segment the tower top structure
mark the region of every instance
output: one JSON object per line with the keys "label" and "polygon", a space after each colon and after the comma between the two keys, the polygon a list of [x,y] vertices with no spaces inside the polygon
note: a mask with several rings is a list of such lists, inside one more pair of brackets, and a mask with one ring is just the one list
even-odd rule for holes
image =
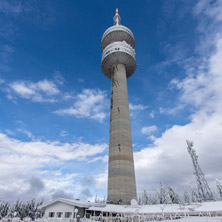
{"label": "tower top structure", "polygon": [[115,16],[113,17],[114,23],[114,25],[108,28],[104,33],[102,37],[101,45],[102,55],[102,71],[106,77],[111,78],[112,66],[115,64],[120,64],[118,63],[124,64],[126,68],[127,78],[131,76],[135,71],[136,67],[135,52],[135,41],[134,36],[130,29],[122,25],[121,24],[121,18],[119,14],[118,7],[116,10]]}
{"label": "tower top structure", "polygon": [[114,25],[120,25],[121,21],[121,18],[118,12],[118,8],[116,8],[116,13],[113,19],[114,21]]}

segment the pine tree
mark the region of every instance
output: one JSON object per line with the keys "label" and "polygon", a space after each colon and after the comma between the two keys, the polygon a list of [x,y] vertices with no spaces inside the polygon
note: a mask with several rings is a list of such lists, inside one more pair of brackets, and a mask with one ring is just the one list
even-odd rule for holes
{"label": "pine tree", "polygon": [[167,193],[166,198],[166,204],[172,204],[172,200],[169,194],[170,193]]}
{"label": "pine tree", "polygon": [[94,203],[97,203],[98,201],[97,193],[94,201]]}
{"label": "pine tree", "polygon": [[144,190],[141,197],[141,201],[143,205],[147,205],[148,203],[148,196],[146,190]]}
{"label": "pine tree", "polygon": [[184,193],[184,202],[188,204],[190,204],[190,200],[188,192],[185,190]]}
{"label": "pine tree", "polygon": [[168,195],[170,199],[170,202],[174,204],[179,204],[180,203],[180,199],[179,196],[171,186],[168,186],[167,189]]}
{"label": "pine tree", "polygon": [[[39,218],[42,218],[44,214],[44,209],[41,209],[40,207],[43,203],[43,201],[41,200],[37,202],[35,199],[33,199],[24,203],[18,199],[10,208],[9,204],[7,205],[8,207],[7,213],[6,215],[11,218],[15,217],[19,217],[22,220],[27,217],[31,218],[33,221]],[[0,206],[1,208],[1,204]],[[0,211],[1,212],[1,209]],[[1,216],[1,213],[0,214]]]}
{"label": "pine tree", "polygon": [[166,195],[167,195],[164,187],[161,181],[160,183],[160,187],[158,191],[157,190],[157,195],[159,204],[166,204]]}
{"label": "pine tree", "polygon": [[156,205],[154,204],[159,204],[159,198],[158,191],[155,193],[154,194],[151,198],[151,204]]}
{"label": "pine tree", "polygon": [[192,189],[192,202],[201,202],[201,200],[200,196],[196,190]]}
{"label": "pine tree", "polygon": [[10,206],[8,202],[5,202],[3,200],[0,204],[0,220],[5,217],[7,216],[9,209]]}
{"label": "pine tree", "polygon": [[217,188],[220,198],[221,200],[222,198],[222,185],[221,180],[220,182],[217,178],[216,180],[216,184]]}
{"label": "pine tree", "polygon": [[34,220],[36,219],[37,207],[35,199],[31,199],[33,200],[28,201],[26,206],[27,212],[27,217],[29,217],[33,220]]}

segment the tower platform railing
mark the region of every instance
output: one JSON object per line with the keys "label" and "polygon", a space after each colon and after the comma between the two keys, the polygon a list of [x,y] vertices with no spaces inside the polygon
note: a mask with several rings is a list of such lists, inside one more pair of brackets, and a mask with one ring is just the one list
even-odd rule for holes
{"label": "tower platform railing", "polygon": [[114,52],[122,52],[126,53],[130,55],[135,59],[135,51],[130,45],[123,41],[124,42],[115,42],[110,44],[103,50],[102,57],[102,61],[103,61],[105,57]]}

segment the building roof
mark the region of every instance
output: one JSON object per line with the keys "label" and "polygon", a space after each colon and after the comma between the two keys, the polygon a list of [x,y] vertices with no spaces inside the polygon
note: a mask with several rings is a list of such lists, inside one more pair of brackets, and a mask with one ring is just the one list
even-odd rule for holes
{"label": "building roof", "polygon": [[94,211],[108,212],[117,213],[123,213],[148,214],[155,214],[170,213],[174,213],[195,212],[213,212],[217,211],[222,212],[222,201],[218,201],[216,202],[205,202],[201,203],[181,204],[172,204],[144,205],[106,205],[105,207],[101,207],[93,206],[89,208],[89,210]]}
{"label": "building roof", "polygon": [[78,207],[83,208],[88,208],[92,206],[101,206],[101,203],[100,205],[97,203],[90,202],[84,201],[78,199],[74,200],[62,198],[57,198],[59,199],[56,199],[47,203],[42,205],[41,208],[45,208],[57,202],[61,202],[69,205]]}

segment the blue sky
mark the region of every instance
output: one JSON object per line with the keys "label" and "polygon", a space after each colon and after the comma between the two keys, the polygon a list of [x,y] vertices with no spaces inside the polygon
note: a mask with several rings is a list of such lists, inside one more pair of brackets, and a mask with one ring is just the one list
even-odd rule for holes
{"label": "blue sky", "polygon": [[113,24],[113,17],[117,6],[124,25],[131,29],[135,36],[137,69],[133,76],[128,79],[128,88],[137,185],[138,194],[144,189],[154,192],[160,182],[173,185],[180,192],[195,185],[191,160],[186,149],[185,139],[193,140],[199,157],[200,163],[212,188],[215,189],[215,178],[222,179],[221,164],[222,102],[222,4],[221,0],[210,1],[206,0],[136,1],[97,1],[33,1],[1,0],[0,5],[0,153],[0,198],[13,200],[18,197],[28,199],[34,196],[47,200],[57,197],[80,198],[93,200],[96,194],[102,198],[106,196],[107,184],[107,163],[109,128],[109,103],[111,82],[101,73],[101,38],[104,31]]}

